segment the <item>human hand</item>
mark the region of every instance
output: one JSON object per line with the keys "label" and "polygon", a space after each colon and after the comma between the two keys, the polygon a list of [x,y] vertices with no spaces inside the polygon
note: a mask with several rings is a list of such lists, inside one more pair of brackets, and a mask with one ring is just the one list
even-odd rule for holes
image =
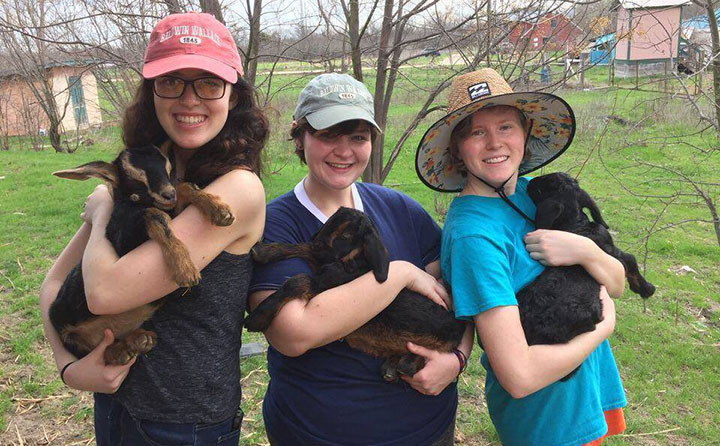
{"label": "human hand", "polygon": [[83,212],[81,215],[82,220],[93,225],[98,224],[106,224],[111,214],[113,206],[112,197],[109,190],[106,185],[102,184],[95,187],[94,191],[89,195],[83,206]]}
{"label": "human hand", "polygon": [[603,320],[595,327],[603,332],[605,338],[609,337],[613,332],[615,327],[616,321],[615,305],[613,300],[609,295],[605,287],[601,285],[599,297],[602,304],[603,314]]}
{"label": "human hand", "polygon": [[405,287],[422,295],[428,298],[439,305],[448,310],[452,309],[452,301],[448,292],[441,282],[430,274],[406,261],[411,269],[407,275],[408,280]]}
{"label": "human hand", "polygon": [[588,255],[592,250],[594,243],[586,237],[565,231],[543,229],[540,229],[527,233],[524,238],[525,248],[529,253],[531,258],[546,266],[561,266],[582,265],[587,259]]}
{"label": "human hand", "polygon": [[76,361],[66,369],[64,376],[65,383],[70,387],[81,390],[103,393],[115,393],[119,388],[129,372],[130,368],[135,362],[137,358],[133,358],[128,364],[120,366],[114,366],[106,365],[104,359],[104,353],[106,348],[113,343],[114,337],[111,330],[106,329],[104,333],[104,337],[99,345],[84,357]]}
{"label": "human hand", "polygon": [[420,393],[434,396],[439,394],[452,382],[456,379],[460,371],[460,366],[457,357],[452,353],[439,352],[408,342],[406,347],[410,352],[425,358],[425,367],[419,371],[412,377],[401,375],[401,379],[408,383],[411,387]]}

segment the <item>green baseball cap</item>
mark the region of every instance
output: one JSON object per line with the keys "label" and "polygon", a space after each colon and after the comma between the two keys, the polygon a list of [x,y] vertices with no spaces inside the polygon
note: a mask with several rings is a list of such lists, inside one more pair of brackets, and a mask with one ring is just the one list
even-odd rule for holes
{"label": "green baseball cap", "polygon": [[296,122],[304,117],[315,130],[323,130],[342,122],[352,120],[363,120],[371,124],[380,131],[379,127],[374,119],[374,107],[373,98],[363,83],[346,74],[332,73],[326,73],[318,76],[311,80],[299,95],[297,105],[293,117]]}

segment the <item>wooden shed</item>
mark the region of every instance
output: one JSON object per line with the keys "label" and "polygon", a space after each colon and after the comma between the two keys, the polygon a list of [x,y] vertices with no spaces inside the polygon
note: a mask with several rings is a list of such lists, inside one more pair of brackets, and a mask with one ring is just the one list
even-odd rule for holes
{"label": "wooden shed", "polygon": [[683,6],[689,3],[688,0],[621,0],[617,16],[617,28],[616,32],[617,44],[615,51],[615,74],[620,77],[643,76],[664,73],[675,69],[678,55]]}
{"label": "wooden shed", "polygon": [[[101,113],[98,96],[97,81],[89,65],[68,62],[45,67],[51,85],[55,103],[62,118],[61,132],[80,130],[102,123]],[[17,73],[8,70],[0,73],[0,134],[10,136],[34,134],[43,134],[49,127],[49,119],[26,81]]]}

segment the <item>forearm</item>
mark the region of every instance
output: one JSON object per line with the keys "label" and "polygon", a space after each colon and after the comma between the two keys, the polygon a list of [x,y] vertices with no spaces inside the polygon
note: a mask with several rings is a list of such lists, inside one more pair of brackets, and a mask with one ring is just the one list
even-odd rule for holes
{"label": "forearm", "polygon": [[592,242],[592,248],[588,250],[586,259],[581,263],[585,270],[599,283],[605,286],[608,292],[611,297],[620,297],[623,292],[625,284],[625,271],[624,267],[620,261],[606,253]]}
{"label": "forearm", "polygon": [[58,370],[71,361],[76,359],[70,352],[66,350],[57,332],[49,319],[49,310],[68,273],[80,262],[91,231],[91,225],[84,223],[58,257],[48,272],[39,291],[39,304],[45,336],[51,347]]}
{"label": "forearm", "polygon": [[464,354],[466,358],[469,358],[471,354],[473,348],[475,336],[475,332],[474,327],[472,323],[468,323],[464,334],[459,345],[458,344],[458,349]]}
{"label": "forearm", "polygon": [[531,394],[561,379],[578,367],[607,337],[599,330],[596,330],[579,335],[566,344],[528,346],[527,355],[524,359],[524,365],[526,373],[520,397]]}
{"label": "forearm", "polygon": [[503,388],[514,398],[521,398],[533,393],[562,378],[568,374],[583,362],[585,358],[611,334],[614,328],[614,307],[610,298],[602,291],[600,297],[609,301],[604,309],[603,320],[594,330],[577,336],[567,343],[550,345],[528,345],[520,320],[518,309],[514,306],[495,307],[475,316],[475,327],[493,370]]}
{"label": "forearm", "polygon": [[348,283],[323,292],[308,301],[296,300],[287,303],[278,314],[265,332],[266,338],[280,352],[289,356],[298,356],[313,348],[320,347],[343,337],[357,329],[371,319],[391,303],[395,297],[407,284],[407,262],[391,262],[387,281],[378,284],[372,273],[368,273]]}
{"label": "forearm", "polygon": [[[59,370],[67,364],[77,358],[64,347],[59,335],[50,321],[48,314],[50,305],[54,299],[60,287],[59,285],[54,286],[50,285],[43,285],[40,294],[40,307],[44,333],[47,340],[52,350],[57,369]],[[53,295],[51,300],[45,293]]]}

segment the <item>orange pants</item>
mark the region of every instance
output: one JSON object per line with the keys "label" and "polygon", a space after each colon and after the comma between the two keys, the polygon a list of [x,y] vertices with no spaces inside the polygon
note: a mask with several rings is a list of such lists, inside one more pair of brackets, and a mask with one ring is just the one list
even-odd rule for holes
{"label": "orange pants", "polygon": [[608,428],[607,433],[602,437],[585,444],[584,446],[600,446],[607,437],[612,435],[616,435],[624,431],[626,427],[622,407],[604,412],[605,417]]}

